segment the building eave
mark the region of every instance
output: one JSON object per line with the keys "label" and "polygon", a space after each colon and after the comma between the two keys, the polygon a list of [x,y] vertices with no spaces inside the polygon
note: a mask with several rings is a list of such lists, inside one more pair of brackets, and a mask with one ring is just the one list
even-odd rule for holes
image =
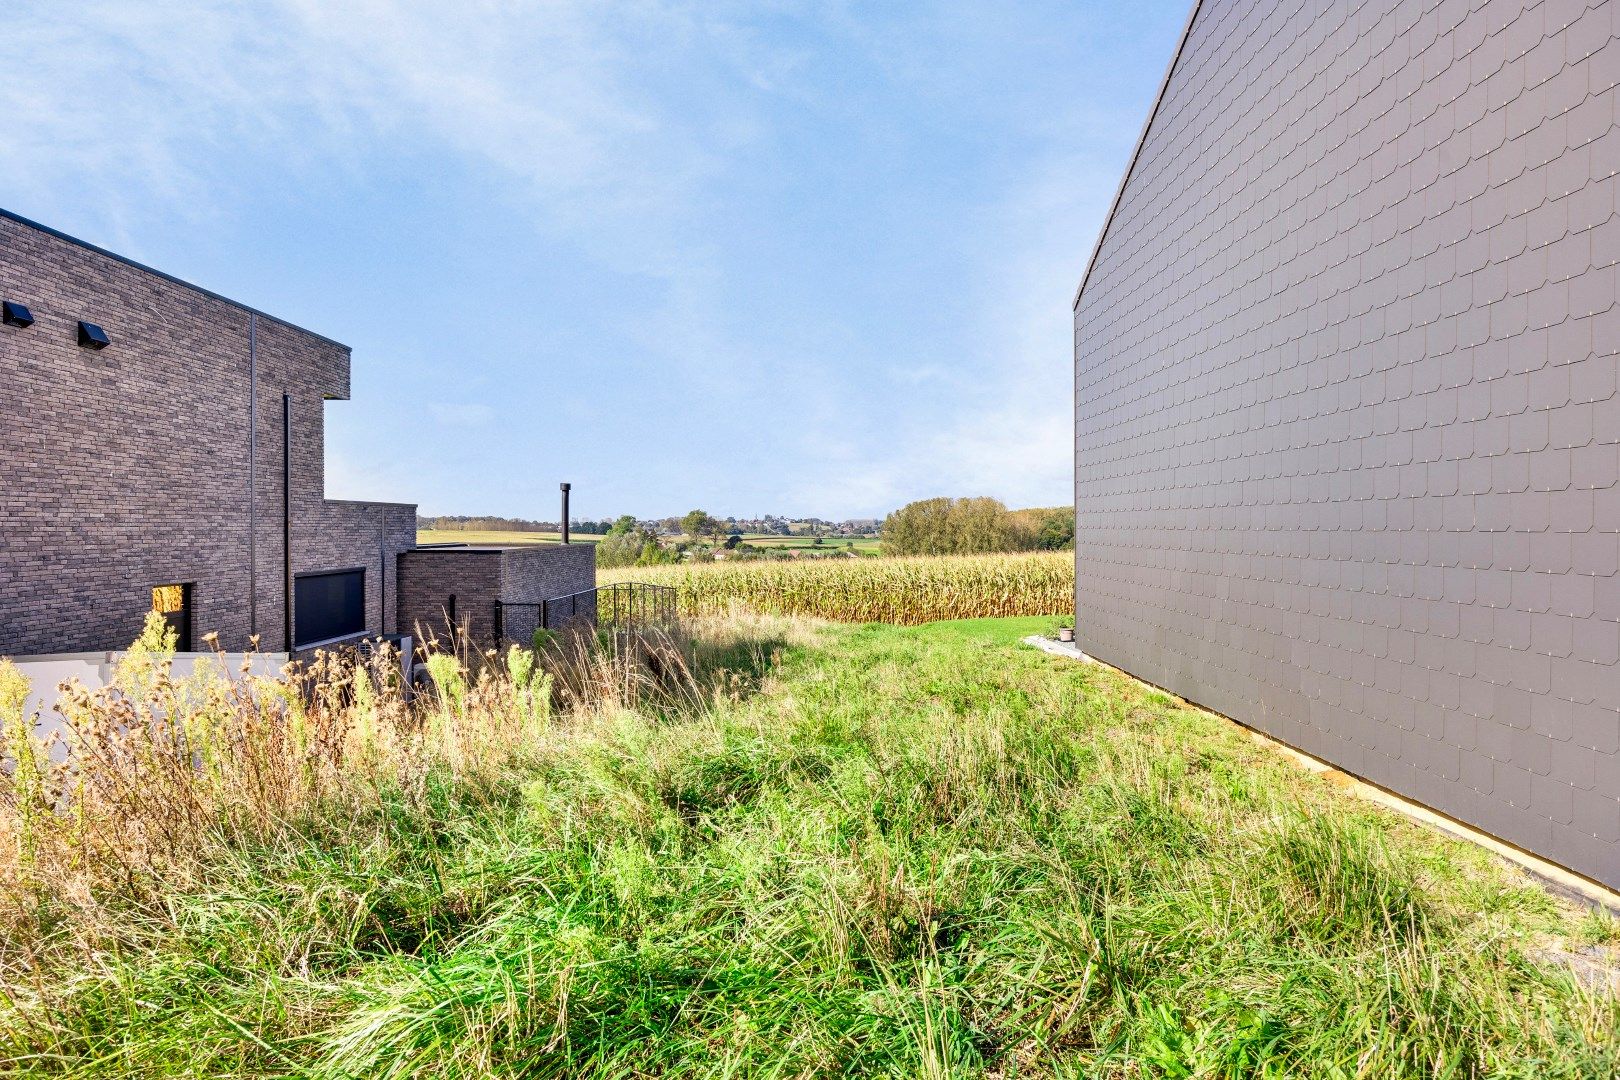
{"label": "building eave", "polygon": [[320,340],[348,352],[352,352],[351,347],[343,343],[195,284],[15,213],[0,206],[0,218],[53,237],[212,299],[222,302],[247,314],[255,315]]}
{"label": "building eave", "polygon": [[1184,28],[1167,67],[1159,88],[1127,165],[1122,175],[1104,222],[1099,232],[1081,280],[1074,293],[1071,310],[1077,309],[1082,293],[1096,263],[1101,247],[1119,207],[1126,186],[1144,146],[1152,124],[1162,103],[1175,68],[1189,39],[1192,27],[1202,5],[1202,0],[1193,0]]}

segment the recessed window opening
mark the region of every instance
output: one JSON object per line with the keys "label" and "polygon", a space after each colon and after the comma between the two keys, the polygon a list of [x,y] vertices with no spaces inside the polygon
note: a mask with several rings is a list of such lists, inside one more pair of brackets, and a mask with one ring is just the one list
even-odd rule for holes
{"label": "recessed window opening", "polygon": [[294,648],[303,648],[338,639],[357,636],[366,632],[365,611],[365,572],[362,567],[344,570],[300,574],[295,581],[294,616]]}
{"label": "recessed window opening", "polygon": [[188,583],[155,586],[152,590],[152,610],[162,616],[169,630],[175,635],[177,652],[193,652],[192,631],[192,597],[193,585]]}

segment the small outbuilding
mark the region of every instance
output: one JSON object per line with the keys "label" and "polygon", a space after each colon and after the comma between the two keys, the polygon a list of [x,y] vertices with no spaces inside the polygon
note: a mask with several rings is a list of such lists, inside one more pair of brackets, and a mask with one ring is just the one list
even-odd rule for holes
{"label": "small outbuilding", "polygon": [[452,626],[473,643],[530,642],[537,628],[558,629],[570,621],[594,617],[595,550],[592,544],[501,545],[436,544],[416,547],[398,554],[399,620],[405,631],[425,640],[444,635]]}

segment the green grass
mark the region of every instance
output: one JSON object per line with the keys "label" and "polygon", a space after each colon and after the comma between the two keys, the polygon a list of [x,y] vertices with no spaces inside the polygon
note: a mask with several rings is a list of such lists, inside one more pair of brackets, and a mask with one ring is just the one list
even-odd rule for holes
{"label": "green grass", "polygon": [[820,626],[812,644],[766,641],[776,660],[757,671],[746,648],[712,659],[737,668],[707,708],[591,716],[494,777],[456,781],[435,773],[353,808],[299,822],[274,844],[226,849],[193,888],[145,906],[107,902],[99,948],[7,947],[0,1008],[0,1057],[17,1071],[91,1076],[560,1077],[1613,1076],[1620,1030],[1614,998],[1582,991],[1568,973],[1533,959],[1549,941],[1608,935],[1479,851],[1347,796],[1259,748],[1227,724],[1109,671],[1043,655],[1016,643],[1058,621],[1036,618],[894,626]]}

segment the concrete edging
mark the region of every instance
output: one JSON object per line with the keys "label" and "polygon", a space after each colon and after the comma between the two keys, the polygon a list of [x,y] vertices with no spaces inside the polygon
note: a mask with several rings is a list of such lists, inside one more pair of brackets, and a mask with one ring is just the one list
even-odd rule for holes
{"label": "concrete edging", "polygon": [[1169,696],[1185,706],[1217,718],[1237,728],[1256,743],[1272,750],[1310,771],[1326,777],[1340,789],[1393,810],[1418,823],[1479,846],[1528,874],[1544,887],[1559,896],[1602,909],[1620,918],[1620,893],[1403,796],[1373,784],[1223,714],[1217,713],[1082,652],[1077,644],[1064,643],[1032,634],[1022,642],[1053,655],[1106,667]]}

